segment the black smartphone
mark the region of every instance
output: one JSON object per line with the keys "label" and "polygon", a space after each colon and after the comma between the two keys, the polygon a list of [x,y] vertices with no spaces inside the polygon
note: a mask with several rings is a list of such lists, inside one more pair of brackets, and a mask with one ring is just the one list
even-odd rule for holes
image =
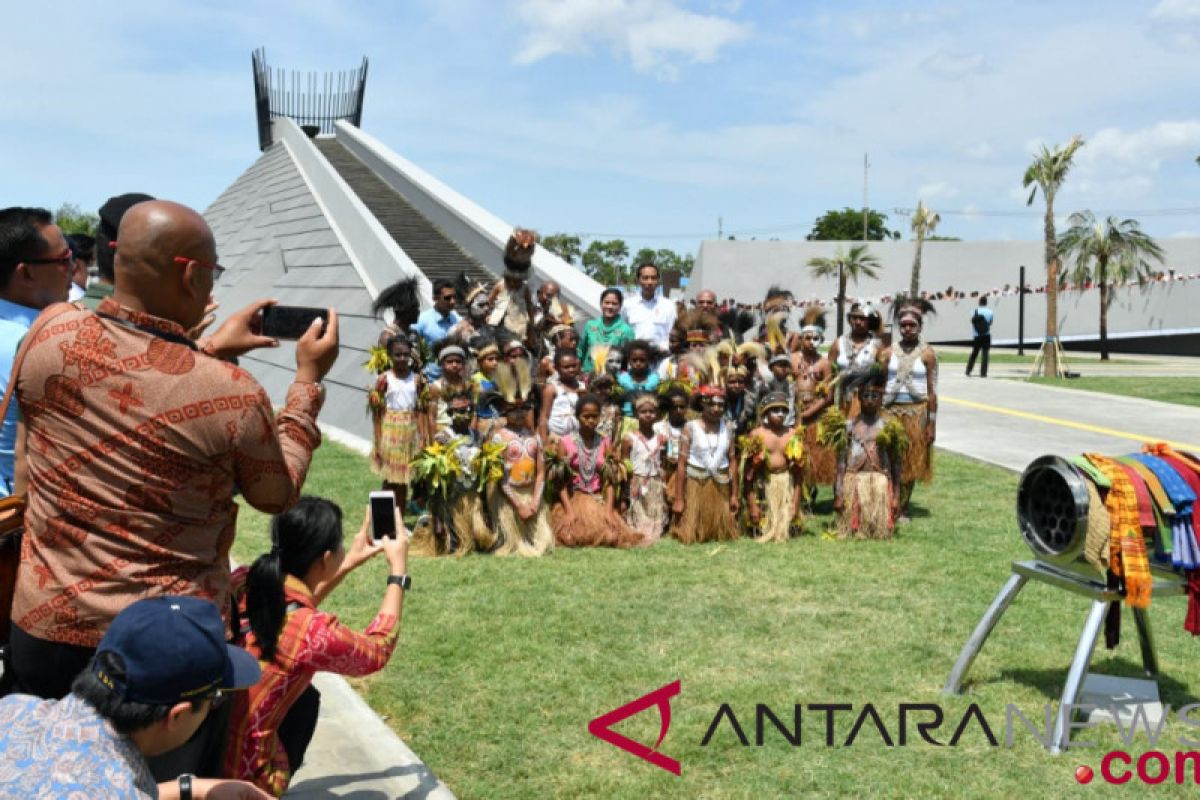
{"label": "black smartphone", "polygon": [[370,504],[372,524],[372,538],[377,541],[386,538],[395,539],[397,535],[395,520],[395,495],[390,491],[375,491],[370,493]]}
{"label": "black smartphone", "polygon": [[263,307],[260,330],[263,336],[281,339],[294,340],[301,338],[308,330],[313,320],[319,318],[327,325],[328,319],[328,309],[308,307],[275,305]]}

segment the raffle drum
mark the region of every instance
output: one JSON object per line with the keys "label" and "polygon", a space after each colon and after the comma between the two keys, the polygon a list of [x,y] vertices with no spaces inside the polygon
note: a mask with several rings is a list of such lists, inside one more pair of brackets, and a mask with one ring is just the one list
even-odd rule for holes
{"label": "raffle drum", "polygon": [[[959,694],[967,672],[1001,617],[1030,579],[1092,599],[1067,676],[1051,739],[1051,752],[1059,753],[1068,745],[1070,708],[1078,703],[1082,686],[1109,603],[1121,603],[1123,594],[1109,587],[1095,567],[1085,561],[1083,555],[1088,528],[1089,505],[1088,478],[1071,461],[1049,454],[1031,462],[1020,478],[1017,499],[1017,518],[1021,536],[1037,559],[1012,562],[1012,573],[975,628],[956,661],[943,691],[949,694]],[[1158,556],[1151,550],[1149,564],[1153,576],[1152,597],[1178,596],[1186,592],[1186,581],[1168,562],[1161,561],[1161,549]],[[1158,667],[1147,609],[1132,608],[1143,664],[1147,676],[1156,676]]]}

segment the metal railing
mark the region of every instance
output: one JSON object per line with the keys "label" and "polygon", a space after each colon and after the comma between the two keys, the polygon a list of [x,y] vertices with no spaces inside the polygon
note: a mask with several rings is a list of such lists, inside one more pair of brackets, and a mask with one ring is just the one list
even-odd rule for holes
{"label": "metal railing", "polygon": [[272,144],[271,121],[279,116],[293,119],[310,137],[320,134],[333,135],[336,121],[344,120],[360,128],[369,60],[364,55],[360,68],[326,73],[290,71],[270,68],[266,61],[264,48],[252,52],[252,65],[260,150],[265,150]]}

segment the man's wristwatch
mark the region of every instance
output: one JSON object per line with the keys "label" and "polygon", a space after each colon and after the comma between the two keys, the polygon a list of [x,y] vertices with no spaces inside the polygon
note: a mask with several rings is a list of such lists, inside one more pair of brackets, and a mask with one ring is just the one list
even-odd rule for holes
{"label": "man's wristwatch", "polygon": [[194,776],[186,773],[178,776],[178,783],[180,800],[192,800],[193,796],[193,789],[192,784]]}
{"label": "man's wristwatch", "polygon": [[390,575],[387,580],[387,585],[396,585],[406,591],[410,589],[412,581],[410,575],[404,574],[406,575]]}

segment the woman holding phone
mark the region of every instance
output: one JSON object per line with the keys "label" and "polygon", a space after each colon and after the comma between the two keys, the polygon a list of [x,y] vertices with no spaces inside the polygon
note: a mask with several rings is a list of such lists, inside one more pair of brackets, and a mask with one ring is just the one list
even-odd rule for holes
{"label": "woman holding phone", "polygon": [[[240,567],[232,576],[235,636],[262,664],[262,679],[248,691],[231,694],[232,709],[223,774],[252,782],[267,792],[282,796],[301,762],[316,726],[320,696],[310,683],[317,670],[363,677],[383,669],[397,644],[404,594],[410,583],[406,569],[409,536],[399,511],[394,511],[395,537],[373,540],[370,508],[348,551],[343,548],[342,511],[336,504],[322,498],[303,497],[293,508],[272,518],[270,552],[258,557],[250,568]],[[357,633],[317,607],[349,573],[382,552],[391,567],[378,613],[363,633]]]}

